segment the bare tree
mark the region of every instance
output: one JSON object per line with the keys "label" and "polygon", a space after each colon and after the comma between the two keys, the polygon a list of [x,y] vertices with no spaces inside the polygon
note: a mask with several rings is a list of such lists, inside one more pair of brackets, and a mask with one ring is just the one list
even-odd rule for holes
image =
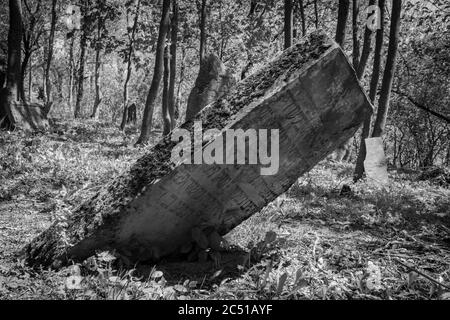
{"label": "bare tree", "polygon": [[147,143],[150,136],[153,119],[154,106],[157,96],[160,84],[162,78],[164,59],[165,42],[167,33],[168,32],[170,16],[169,17],[170,9],[170,0],[163,0],[162,13],[159,29],[159,32],[156,50],[154,71],[153,78],[147,97],[144,112],[142,125],[140,137],[136,143],[138,145]]}

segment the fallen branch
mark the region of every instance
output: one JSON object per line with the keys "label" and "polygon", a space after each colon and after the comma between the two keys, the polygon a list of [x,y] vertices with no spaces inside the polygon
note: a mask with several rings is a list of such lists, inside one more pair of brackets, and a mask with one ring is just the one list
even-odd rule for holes
{"label": "fallen branch", "polygon": [[429,276],[413,267],[405,263],[398,259],[393,259],[397,262],[403,266],[416,273],[420,275],[434,283],[447,289],[448,290],[450,290],[450,287],[446,285],[441,283]]}

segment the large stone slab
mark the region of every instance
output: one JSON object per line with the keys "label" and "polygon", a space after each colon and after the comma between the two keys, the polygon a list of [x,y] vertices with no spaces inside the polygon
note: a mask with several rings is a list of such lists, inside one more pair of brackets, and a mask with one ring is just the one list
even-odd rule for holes
{"label": "large stone slab", "polygon": [[[114,179],[91,199],[80,205],[66,221],[56,223],[24,248],[25,259],[31,264],[57,267],[73,260],[83,260],[101,249],[113,249],[132,261],[155,260],[174,253],[192,240],[191,235],[193,228],[215,228],[221,235],[225,234],[287,190],[303,173],[307,172],[339,146],[355,134],[366,115],[372,113],[372,108],[356,77],[353,69],[339,46],[322,32],[315,32],[281,54],[259,71],[236,85],[224,96],[201,111],[193,120],[202,121],[204,130],[216,128],[220,130],[233,129],[279,129],[279,170],[277,174],[264,176],[260,173],[261,165],[203,165],[173,164],[170,160],[172,151],[176,144],[169,135],[165,137],[125,173]],[[188,121],[180,127],[193,133],[194,121]],[[221,135],[208,138],[204,143],[204,148],[218,139]]]}

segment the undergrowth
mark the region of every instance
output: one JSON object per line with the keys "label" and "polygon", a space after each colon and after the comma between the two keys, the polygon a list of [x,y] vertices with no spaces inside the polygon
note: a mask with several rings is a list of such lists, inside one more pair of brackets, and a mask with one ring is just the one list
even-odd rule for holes
{"label": "undergrowth", "polygon": [[[81,122],[55,122],[51,133],[30,135],[20,132],[0,132],[0,285],[0,299],[448,299],[450,278],[450,192],[443,176],[404,173],[390,170],[390,185],[380,187],[368,181],[352,184],[352,165],[324,161],[298,180],[289,191],[228,234],[225,239],[232,245],[229,251],[221,253],[217,260],[204,263],[176,261],[163,261],[157,265],[140,265],[125,267],[113,252],[102,252],[82,263],[58,271],[29,269],[16,255],[18,251],[59,217],[70,213],[73,207],[88,198],[113,177],[128,167],[147,150],[132,147],[139,130],[132,128],[124,135],[108,124],[85,121]],[[152,144],[158,140],[159,133],[154,133]]]}

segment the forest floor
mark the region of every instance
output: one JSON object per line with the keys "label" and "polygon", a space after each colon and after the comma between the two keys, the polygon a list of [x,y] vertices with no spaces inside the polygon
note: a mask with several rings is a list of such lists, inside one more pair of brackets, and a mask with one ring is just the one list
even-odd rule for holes
{"label": "forest floor", "polygon": [[[16,253],[61,215],[92,195],[113,176],[125,169],[146,150],[132,147],[138,131],[132,128],[124,135],[109,125],[87,121],[85,122],[56,122],[49,134],[0,133],[0,299],[450,299],[450,188],[447,180],[436,178],[426,181],[420,181],[418,172],[390,171],[391,185],[381,188],[366,182],[351,184],[352,165],[324,161],[303,177],[287,192],[226,236],[233,249],[221,254],[220,258],[206,263],[164,262],[155,266],[140,265],[132,270],[121,269],[112,253],[104,252],[82,264],[56,271],[29,269]],[[342,194],[341,190],[344,183],[351,186],[351,191]]]}

